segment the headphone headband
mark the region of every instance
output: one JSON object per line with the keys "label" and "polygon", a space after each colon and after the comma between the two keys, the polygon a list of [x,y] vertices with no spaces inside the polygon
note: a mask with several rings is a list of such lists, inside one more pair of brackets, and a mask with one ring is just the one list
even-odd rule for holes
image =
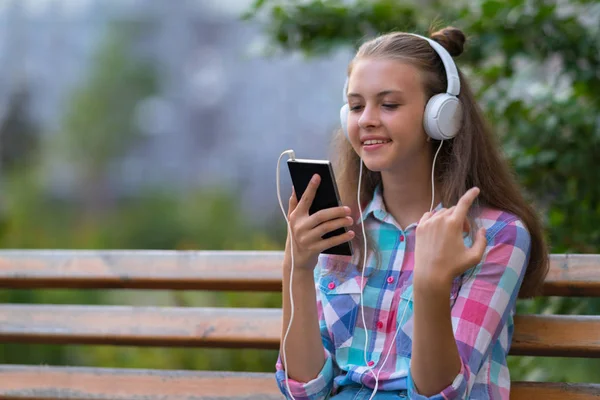
{"label": "headphone headband", "polygon": [[417,34],[409,33],[405,34],[421,38],[427,41],[440,57],[445,68],[447,80],[447,93],[451,95],[457,96],[460,92],[460,81],[458,73],[456,66],[452,57],[444,47],[437,42],[429,38]]}
{"label": "headphone headband", "polygon": [[[444,47],[437,42],[429,38],[413,33],[405,33],[405,34],[421,38],[427,41],[440,57],[445,68],[447,80],[447,93],[454,96],[458,96],[460,92],[460,80],[456,66],[452,57]],[[347,103],[348,78],[346,78],[343,91],[343,101]]]}

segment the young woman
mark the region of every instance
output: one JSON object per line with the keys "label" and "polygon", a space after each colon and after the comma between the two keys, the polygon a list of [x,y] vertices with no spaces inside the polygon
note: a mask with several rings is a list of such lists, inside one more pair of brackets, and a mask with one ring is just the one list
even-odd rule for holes
{"label": "young woman", "polygon": [[[363,44],[349,65],[345,93],[347,104],[342,113],[342,128],[336,137],[336,173],[344,206],[309,214],[309,209],[320,179],[316,175],[301,200],[292,193],[288,213],[291,234],[287,240],[283,270],[283,311],[282,344],[275,377],[286,398],[303,399],[509,399],[510,378],[506,360],[512,337],[516,298],[532,296],[539,288],[548,270],[548,256],[540,222],[534,210],[523,198],[463,74],[455,66],[452,57],[462,54],[465,36],[459,29],[448,27],[431,35],[431,39],[400,32],[383,35]],[[320,254],[323,250],[351,239],[356,253],[351,257]],[[321,235],[340,227],[350,227],[348,233],[324,240]],[[290,281],[295,306],[291,310]]]}

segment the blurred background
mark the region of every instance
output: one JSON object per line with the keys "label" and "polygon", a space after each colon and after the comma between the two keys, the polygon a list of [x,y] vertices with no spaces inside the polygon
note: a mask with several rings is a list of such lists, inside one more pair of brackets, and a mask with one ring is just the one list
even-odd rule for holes
{"label": "blurred background", "polygon": [[[466,52],[456,60],[467,75],[525,191],[541,213],[553,253],[600,253],[600,2],[580,0],[426,0],[417,1],[379,0],[0,0],[0,247],[23,249],[234,249],[283,250],[286,226],[276,201],[275,170],[279,153],[292,147],[301,158],[328,158],[331,137],[338,124],[346,66],[358,44],[378,33],[396,30],[426,33],[430,27],[457,26],[469,36]],[[274,371],[275,351],[114,348],[109,346],[64,346],[0,345],[0,363],[156,368]],[[279,294],[245,294],[204,292],[35,290],[0,292],[0,303],[104,304],[281,307]],[[600,382],[599,361],[511,357],[512,379]],[[600,314],[599,300],[554,298],[519,302],[519,312]],[[282,167],[282,196],[287,199],[290,190],[289,177]]]}

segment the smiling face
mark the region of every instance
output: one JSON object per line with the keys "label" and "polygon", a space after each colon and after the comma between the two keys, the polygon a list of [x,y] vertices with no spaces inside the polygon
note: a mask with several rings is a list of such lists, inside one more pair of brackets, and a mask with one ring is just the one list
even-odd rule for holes
{"label": "smiling face", "polygon": [[430,147],[426,140],[427,136],[423,127],[423,116],[427,97],[423,89],[422,79],[417,68],[408,63],[396,60],[365,58],[356,61],[350,74],[348,86],[348,102],[350,110],[348,117],[348,134],[353,148],[362,159],[368,169],[384,173],[388,172],[401,171],[407,164],[422,161],[422,157],[431,158]]}

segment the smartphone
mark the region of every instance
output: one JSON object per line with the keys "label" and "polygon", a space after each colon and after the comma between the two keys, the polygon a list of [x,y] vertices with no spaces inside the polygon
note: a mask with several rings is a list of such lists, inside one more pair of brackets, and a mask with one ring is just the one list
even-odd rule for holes
{"label": "smartphone", "polygon": [[[313,175],[318,174],[321,180],[316,192],[315,197],[309,210],[309,215],[328,208],[342,206],[336,182],[331,163],[327,160],[289,159],[287,162],[293,186],[298,200],[302,197]],[[328,254],[353,256],[352,242],[348,241],[325,250],[321,253]],[[337,229],[322,236],[325,239],[345,233],[349,230],[345,227]]]}

